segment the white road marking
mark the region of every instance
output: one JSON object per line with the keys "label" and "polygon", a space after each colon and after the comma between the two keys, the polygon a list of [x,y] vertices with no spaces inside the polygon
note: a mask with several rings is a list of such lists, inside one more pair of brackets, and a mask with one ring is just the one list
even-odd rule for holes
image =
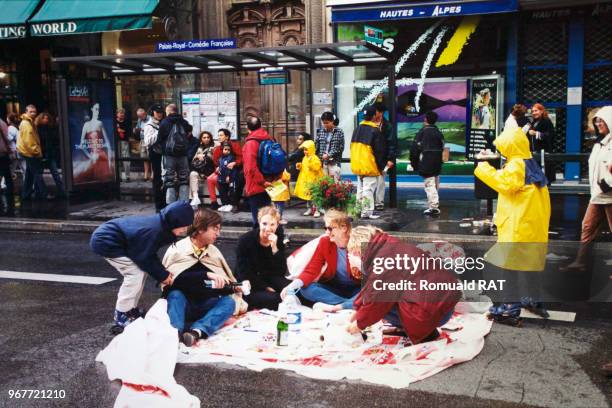
{"label": "white road marking", "polygon": [[0,270],[0,278],[30,280],[42,281],[59,282],[74,283],[98,285],[110,282],[116,280],[116,278],[108,278],[84,276],[66,275],[39,273],[8,271]]}

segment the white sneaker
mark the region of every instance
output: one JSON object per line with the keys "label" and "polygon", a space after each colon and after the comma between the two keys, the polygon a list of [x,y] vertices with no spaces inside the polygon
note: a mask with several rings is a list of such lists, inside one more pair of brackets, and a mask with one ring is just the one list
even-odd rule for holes
{"label": "white sneaker", "polygon": [[317,218],[321,216],[321,213],[317,210],[316,210],[313,215],[314,218]]}
{"label": "white sneaker", "polygon": [[198,207],[201,203],[201,202],[198,196],[196,196],[191,200],[190,205],[195,208],[196,207]]}
{"label": "white sneaker", "polygon": [[228,204],[223,206],[218,209],[219,212],[230,212],[233,206]]}
{"label": "white sneaker", "polygon": [[309,208],[306,212],[303,213],[304,216],[308,216],[312,215],[312,209]]}

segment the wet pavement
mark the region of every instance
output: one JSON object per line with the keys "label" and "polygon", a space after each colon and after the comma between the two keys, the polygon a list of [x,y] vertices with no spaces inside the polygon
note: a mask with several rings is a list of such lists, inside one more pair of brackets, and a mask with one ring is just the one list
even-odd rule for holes
{"label": "wet pavement", "polygon": [[[434,217],[423,216],[422,212],[426,207],[426,197],[422,188],[415,186],[398,188],[398,209],[386,208],[380,220],[357,220],[355,224],[366,223],[376,225],[387,231],[414,232],[442,234],[460,234],[478,236],[491,235],[487,224],[483,225],[482,220],[490,220],[491,216],[487,214],[487,200],[475,200],[473,189],[455,185],[451,187],[442,187],[440,191],[440,203],[441,215]],[[18,202],[14,217],[39,219],[103,221],[121,216],[154,213],[149,187],[150,183],[132,182],[122,185],[121,198],[107,192],[96,192],[85,197],[72,197],[70,202],[63,200],[50,200]],[[588,204],[588,195],[579,194],[551,193],[552,211],[550,225],[550,238],[554,240],[579,240],[581,221]],[[288,228],[306,228],[319,229],[323,227],[323,219],[302,216],[305,205],[294,199],[288,207],[284,217],[289,221]],[[250,213],[243,203],[240,213],[225,215],[225,225],[250,226]],[[612,242],[612,235],[606,232],[601,240]],[[496,200],[491,207],[495,208]]]}
{"label": "wet pavement", "polygon": [[[201,400],[202,406],[335,407],[383,406],[388,407],[556,407],[608,407],[612,402],[611,383],[598,371],[601,365],[612,360],[610,304],[581,302],[554,305],[555,310],[574,310],[577,314],[575,323],[526,319],[521,328],[494,324],[481,352],[474,360],[450,368],[404,389],[394,389],[351,380],[327,381],[310,379],[282,370],[266,370],[257,372],[226,364],[178,364],[175,371],[176,381]],[[87,238],[80,234],[27,234],[15,232],[0,235],[0,255],[2,269],[25,272],[118,278],[112,282],[96,285],[8,279],[0,279],[0,306],[4,312],[0,315],[0,360],[3,368],[0,378],[0,406],[13,407],[112,407],[120,387],[120,383],[109,381],[104,366],[94,361],[96,354],[110,342],[109,325],[121,277],[110,265],[89,250]],[[66,398],[51,401],[7,399],[9,389],[42,389],[65,390]],[[159,290],[148,278],[141,305],[149,308],[159,297]],[[231,265],[235,264],[236,241],[219,241],[218,245]]]}

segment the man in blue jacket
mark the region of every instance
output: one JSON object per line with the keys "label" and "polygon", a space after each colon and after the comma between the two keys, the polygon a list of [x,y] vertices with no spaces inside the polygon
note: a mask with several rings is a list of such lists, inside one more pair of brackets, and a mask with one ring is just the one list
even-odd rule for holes
{"label": "man in blue jacket", "polygon": [[90,245],[94,252],[104,257],[124,278],[123,282],[119,290],[114,316],[114,324],[111,330],[114,334],[122,332],[124,327],[143,314],[137,307],[143,290],[146,274],[151,275],[159,284],[172,285],[173,275],[165,269],[157,255],[157,251],[163,246],[173,243],[177,236],[185,235],[193,222],[194,212],[188,201],[176,201],[166,207],[157,214],[149,216],[133,216],[114,219],[107,222],[98,227],[91,236]]}

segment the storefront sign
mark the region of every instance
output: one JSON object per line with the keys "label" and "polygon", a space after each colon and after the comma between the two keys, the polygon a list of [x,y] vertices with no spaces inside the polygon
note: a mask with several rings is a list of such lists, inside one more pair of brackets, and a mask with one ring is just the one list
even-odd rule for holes
{"label": "storefront sign", "polygon": [[115,181],[115,143],[113,126],[114,116],[114,84],[109,81],[76,81],[68,83],[68,125],[73,181],[73,186],[111,183]]}
{"label": "storefront sign", "polygon": [[21,26],[0,26],[0,39],[24,38],[26,34],[26,29],[25,24]]}
{"label": "storefront sign", "polygon": [[490,0],[488,1],[462,2],[456,1],[445,1],[431,2],[430,4],[402,5],[392,4],[387,6],[383,5],[375,8],[369,5],[350,7],[338,7],[332,8],[332,23],[390,20],[454,16],[512,12],[518,11],[518,0]]}
{"label": "storefront sign", "polygon": [[31,25],[31,32],[33,36],[56,35],[67,34],[71,34],[77,32],[77,22],[53,22],[51,23],[37,23]]}
{"label": "storefront sign", "polygon": [[466,155],[469,160],[474,160],[476,154],[482,150],[491,149],[493,152],[494,148],[492,143],[496,136],[498,127],[497,114],[497,106],[499,101],[498,88],[498,78],[493,78],[489,79],[473,79],[471,87],[471,118],[468,142],[466,148]]}
{"label": "storefront sign", "polygon": [[199,40],[177,41],[160,42],[156,44],[155,52],[167,52],[190,51],[198,51],[220,49],[229,49],[237,47],[235,38],[227,38],[225,39],[203,39]]}

